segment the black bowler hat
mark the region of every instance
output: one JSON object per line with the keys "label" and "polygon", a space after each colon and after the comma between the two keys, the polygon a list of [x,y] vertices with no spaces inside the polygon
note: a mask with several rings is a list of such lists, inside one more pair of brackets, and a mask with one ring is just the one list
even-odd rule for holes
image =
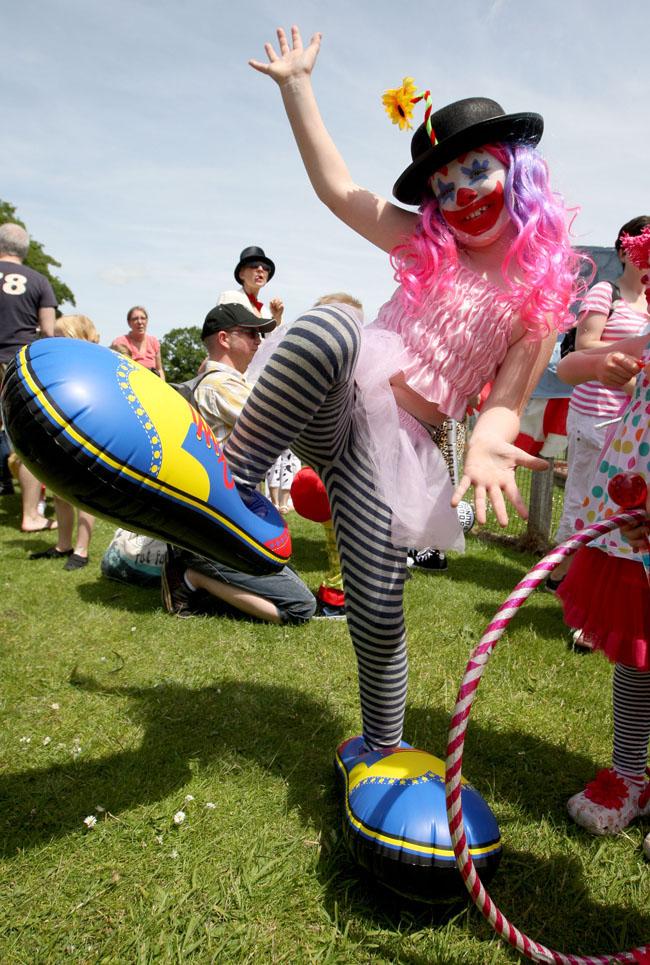
{"label": "black bowler hat", "polygon": [[268,269],[268,280],[272,278],[275,272],[275,266],[272,260],[267,257],[262,248],[255,246],[251,246],[246,248],[241,252],[239,260],[234,272],[235,280],[241,284],[241,280],[239,276],[240,270],[247,265],[254,264],[262,264]]}
{"label": "black bowler hat", "polygon": [[276,327],[276,320],[259,318],[244,306],[236,303],[225,303],[214,307],[206,314],[201,334],[202,341],[219,331],[225,331],[235,328],[253,329],[266,334]]}
{"label": "black bowler hat", "polygon": [[460,100],[444,107],[431,115],[431,124],[436,136],[436,142],[433,146],[424,124],[419,127],[412,138],[411,151],[413,161],[396,181],[392,195],[405,204],[420,205],[427,186],[427,181],[433,172],[463,154],[482,147],[487,144],[518,142],[536,145],[542,136],[544,124],[541,115],[529,112],[506,115],[500,104],[491,99],[478,97]]}

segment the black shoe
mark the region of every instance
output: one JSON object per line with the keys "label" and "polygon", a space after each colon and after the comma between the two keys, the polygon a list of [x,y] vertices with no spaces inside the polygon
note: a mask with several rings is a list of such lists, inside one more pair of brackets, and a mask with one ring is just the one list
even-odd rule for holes
{"label": "black shoe", "polygon": [[70,571],[80,569],[88,565],[88,558],[72,552],[64,566],[64,570]]}
{"label": "black shoe", "polygon": [[59,551],[56,547],[51,547],[42,551],[30,553],[28,558],[31,560],[42,559],[61,559],[73,557],[73,550],[71,549],[63,551]]}
{"label": "black shoe", "polygon": [[428,548],[412,554],[413,566],[435,572],[445,572],[448,568],[448,562],[444,553],[432,548]]}
{"label": "black shoe", "polygon": [[321,619],[334,620],[346,620],[345,607],[344,605],[339,606],[330,604],[324,604],[319,600],[317,603],[317,609],[312,619],[317,620]]}
{"label": "black shoe", "polygon": [[188,617],[193,615],[195,611],[192,605],[195,594],[187,585],[184,580],[185,567],[178,563],[173,552],[168,548],[167,554],[161,573],[161,586],[163,607],[167,612],[182,617]]}
{"label": "black shoe", "polygon": [[544,584],[544,589],[549,592],[555,594],[563,581],[564,577],[556,580],[549,576]]}

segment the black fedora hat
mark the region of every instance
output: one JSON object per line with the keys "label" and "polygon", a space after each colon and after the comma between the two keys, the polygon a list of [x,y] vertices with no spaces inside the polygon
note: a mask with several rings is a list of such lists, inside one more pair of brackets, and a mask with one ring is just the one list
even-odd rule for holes
{"label": "black fedora hat", "polygon": [[488,98],[473,97],[460,100],[446,106],[431,115],[431,122],[437,141],[433,146],[423,123],[416,131],[411,142],[412,162],[397,180],[393,189],[393,195],[403,203],[417,206],[421,203],[430,176],[436,170],[463,154],[487,144],[521,142],[536,146],[543,133],[543,118],[537,113],[506,114],[500,104]]}
{"label": "black fedora hat", "polygon": [[275,273],[275,266],[272,260],[267,257],[261,247],[253,246],[249,246],[242,251],[240,255],[239,261],[235,269],[234,274],[236,281],[241,283],[239,276],[240,270],[248,264],[262,264],[267,268],[269,281]]}

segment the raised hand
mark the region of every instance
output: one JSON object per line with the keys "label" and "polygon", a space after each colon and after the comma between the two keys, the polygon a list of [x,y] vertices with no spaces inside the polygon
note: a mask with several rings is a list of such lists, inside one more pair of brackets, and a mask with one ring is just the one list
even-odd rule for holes
{"label": "raised hand", "polygon": [[276,296],[275,298],[271,299],[268,306],[272,317],[276,322],[277,325],[280,325],[282,321],[284,309],[284,305],[282,299]]}
{"label": "raised hand", "polygon": [[515,481],[515,466],[523,466],[535,470],[544,470],[549,466],[544,460],[533,456],[497,436],[483,434],[478,438],[471,439],[467,450],[463,475],[454,493],[451,505],[456,507],[469,487],[473,486],[477,521],[481,524],[486,523],[487,501],[491,502],[498,522],[503,526],[507,526],[508,520],[504,495],[522,518],[527,518],[527,508],[520,494]]}
{"label": "raised hand", "polygon": [[281,86],[289,81],[302,75],[310,75],[312,71],[320,48],[321,34],[316,32],[312,37],[308,47],[304,49],[299,29],[296,25],[291,27],[291,47],[283,28],[277,28],[279,55],[271,43],[267,42],[264,46],[269,62],[265,63],[255,60],[249,60],[249,65],[256,70],[269,76]]}

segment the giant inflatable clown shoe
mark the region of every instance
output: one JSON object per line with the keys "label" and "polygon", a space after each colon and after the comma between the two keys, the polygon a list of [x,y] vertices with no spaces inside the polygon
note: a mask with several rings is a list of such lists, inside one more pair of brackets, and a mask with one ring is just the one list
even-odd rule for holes
{"label": "giant inflatable clown shoe", "polygon": [[[343,831],[349,847],[359,864],[384,886],[405,898],[434,903],[441,900],[467,895],[465,885],[457,866],[446,810],[445,785],[445,765],[443,761],[402,741],[398,749],[369,750],[361,737],[353,737],[339,746],[335,758],[335,768],[343,800]],[[497,822],[487,803],[471,785],[463,780],[461,790],[462,806],[466,816],[465,836],[470,855],[484,882],[488,882],[496,872],[502,855],[501,837]]]}
{"label": "giant inflatable clown shoe", "polygon": [[282,567],[291,555],[290,537],[282,516],[256,491],[239,489],[232,478],[219,444],[197,411],[179,393],[141,365],[104,347],[76,339],[48,338],[24,347],[9,365],[1,391],[5,425],[17,452],[37,477],[70,502],[133,530],[166,540],[248,572],[269,573]]}

